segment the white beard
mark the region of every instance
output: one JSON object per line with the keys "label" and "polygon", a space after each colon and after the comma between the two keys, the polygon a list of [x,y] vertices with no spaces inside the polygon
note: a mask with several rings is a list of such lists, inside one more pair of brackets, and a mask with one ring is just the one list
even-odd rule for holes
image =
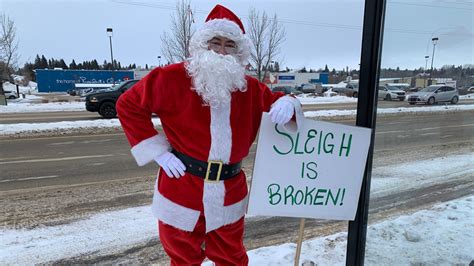
{"label": "white beard", "polygon": [[218,54],[212,51],[203,49],[194,54],[186,66],[188,73],[193,78],[193,88],[202,99],[206,105],[210,105],[212,107],[218,107],[230,103],[231,97],[231,93],[235,91],[245,91],[247,87],[247,83],[245,77],[245,67],[241,65],[234,55],[224,55]]}

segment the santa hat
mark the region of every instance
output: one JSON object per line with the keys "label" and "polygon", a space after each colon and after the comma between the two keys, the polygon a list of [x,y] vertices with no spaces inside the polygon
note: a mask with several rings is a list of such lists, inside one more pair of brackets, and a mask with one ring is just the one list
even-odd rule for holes
{"label": "santa hat", "polygon": [[209,14],[205,21],[207,22],[211,20],[220,19],[226,19],[238,25],[243,33],[245,34],[245,30],[243,25],[241,21],[232,11],[221,5],[216,5],[212,11]]}
{"label": "santa hat", "polygon": [[216,5],[209,14],[205,21],[205,23],[202,28],[195,32],[191,38],[190,43],[190,52],[191,56],[197,51],[203,49],[207,50],[208,46],[207,42],[217,36],[225,37],[234,41],[237,46],[237,55],[243,65],[247,65],[249,56],[250,56],[251,43],[245,34],[245,30],[241,21],[232,11],[221,5]]}

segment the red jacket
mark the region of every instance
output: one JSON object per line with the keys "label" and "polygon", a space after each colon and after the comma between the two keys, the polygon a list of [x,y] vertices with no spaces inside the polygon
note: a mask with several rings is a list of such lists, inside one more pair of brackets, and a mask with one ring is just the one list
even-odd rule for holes
{"label": "red jacket", "polygon": [[[132,153],[139,165],[143,165],[151,161],[157,156],[169,149],[169,145],[178,151],[201,161],[220,160],[226,163],[237,163],[247,156],[260,126],[262,112],[268,112],[272,104],[284,94],[272,93],[268,87],[254,78],[247,76],[247,90],[243,92],[233,92],[230,105],[215,109],[204,105],[199,95],[191,89],[192,80],[187,73],[183,62],[155,69],[120,97],[116,107],[121,124],[132,147]],[[200,178],[187,174],[179,179],[169,178],[161,171],[154,199],[154,211],[160,220],[183,230],[192,231],[200,211],[206,215],[207,232],[238,220],[243,216],[246,206],[247,187],[244,172],[231,179],[214,184],[207,184]],[[152,112],[161,119],[164,135],[156,131],[151,121]],[[206,195],[207,190],[212,195]]]}

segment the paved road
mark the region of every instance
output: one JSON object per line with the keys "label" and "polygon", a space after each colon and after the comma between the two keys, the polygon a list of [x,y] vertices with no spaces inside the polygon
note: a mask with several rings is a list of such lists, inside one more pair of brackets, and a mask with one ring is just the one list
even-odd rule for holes
{"label": "paved road", "polygon": [[[128,144],[122,132],[113,134],[47,137],[10,140],[0,140],[0,169],[0,191],[56,185],[63,185],[78,184],[108,180],[124,179],[147,176],[153,177],[157,169],[154,163],[144,167],[137,167],[130,154]],[[474,133],[474,111],[465,111],[450,113],[439,113],[420,115],[402,115],[394,117],[381,117],[378,122],[375,147],[377,151],[418,147],[429,150],[430,146],[434,144],[447,144],[472,142]],[[251,152],[244,162],[244,167],[252,168],[255,151],[255,145],[253,145]],[[354,125],[354,120],[341,120],[335,122]]]}

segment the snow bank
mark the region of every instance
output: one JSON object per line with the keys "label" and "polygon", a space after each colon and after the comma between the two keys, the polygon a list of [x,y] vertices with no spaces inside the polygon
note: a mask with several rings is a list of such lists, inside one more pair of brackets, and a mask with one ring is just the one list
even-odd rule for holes
{"label": "snow bank", "polygon": [[[44,131],[64,130],[75,129],[87,129],[121,127],[117,118],[108,120],[104,119],[99,119],[97,120],[91,120],[71,121],[44,123],[29,123],[7,124],[0,124],[0,136],[27,133],[36,133]],[[378,109],[379,113],[387,114],[408,113],[444,112],[449,111],[453,111],[474,110],[474,105],[450,105],[448,106],[434,106],[411,108],[390,108]],[[41,108],[40,111],[50,108],[47,110],[68,111],[72,111],[76,108],[83,108],[84,103],[49,103],[47,104],[31,104],[31,111],[36,107]],[[308,118],[317,117],[328,117],[349,116],[353,116],[356,114],[356,110],[322,110],[318,111],[308,111],[303,114]],[[153,121],[155,125],[161,125],[160,119],[154,117]],[[0,113],[2,113],[2,106],[0,106]],[[18,104],[17,106],[26,105],[24,104]]]}
{"label": "snow bank", "polygon": [[[435,206],[427,210],[420,211],[408,216],[403,216],[368,226],[366,265],[450,265],[457,264],[468,265],[474,258],[472,251],[474,247],[474,216],[473,205],[474,195]],[[116,253],[157,237],[156,221],[152,217],[149,205],[117,211],[101,213],[73,223],[27,230],[21,229],[0,229],[0,264],[30,264],[43,263],[93,253],[97,256]],[[305,241],[302,249],[301,262],[313,261],[320,265],[344,265],[345,260],[347,233],[339,233]],[[391,166],[392,171],[382,167],[380,171],[375,168],[372,180],[384,179],[395,180],[394,173],[410,171],[411,177],[421,175],[425,177],[426,182],[430,176],[442,175],[453,168],[442,168],[451,162],[458,161],[454,168],[469,168],[472,164],[467,154],[424,161],[400,164]],[[294,254],[296,245],[292,243],[256,249],[248,252],[251,265],[293,265]],[[381,182],[373,188],[374,192],[400,189],[404,184],[394,186],[393,182]],[[419,180],[411,180],[411,186],[423,186],[424,183]],[[403,183],[408,184],[411,179],[407,176]],[[384,174],[380,177],[374,173]],[[211,265],[208,261],[205,265]]]}
{"label": "snow bank", "polygon": [[[474,258],[472,251],[474,247],[474,219],[473,204],[474,196],[465,198],[441,204],[427,210],[420,211],[408,216],[402,216],[395,219],[382,222],[368,227],[366,249],[365,265],[468,265]],[[300,262],[311,261],[319,265],[345,265],[345,258],[347,239],[347,233],[338,233],[305,241],[302,247]],[[293,265],[296,248],[296,244],[289,244],[260,248],[248,252],[251,265],[262,266],[269,265]],[[209,266],[213,264],[208,262],[203,265]]]}
{"label": "snow bank", "polygon": [[[432,208],[369,226],[367,238],[366,265],[451,265],[456,264],[467,265],[474,257],[471,251],[474,246],[474,219],[473,204],[474,196],[464,198],[437,205]],[[152,216],[149,206],[97,214],[87,219],[64,225],[26,230],[0,230],[0,264],[16,264],[20,265],[42,263],[94,252],[99,255],[126,249],[136,244],[157,238],[156,222]],[[304,241],[300,262],[312,261],[320,265],[345,265],[347,233],[343,232]],[[296,244],[289,243],[280,245],[265,247],[249,251],[250,265],[260,266],[269,265],[293,265]],[[214,265],[207,262],[202,265]]]}

